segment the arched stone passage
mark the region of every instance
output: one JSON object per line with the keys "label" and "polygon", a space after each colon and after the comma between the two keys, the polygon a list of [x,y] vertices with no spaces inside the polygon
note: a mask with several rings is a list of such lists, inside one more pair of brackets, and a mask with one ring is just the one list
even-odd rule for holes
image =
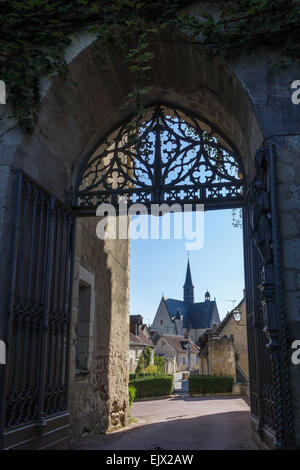
{"label": "arched stone passage", "polygon": [[[8,289],[9,248],[14,200],[14,169],[21,169],[59,199],[69,199],[82,160],[96,148],[106,134],[135,112],[135,102],[124,109],[120,108],[131,88],[132,77],[116,53],[112,51],[104,53],[83,36],[73,48],[70,64],[70,80],[55,78],[45,87],[38,122],[31,137],[25,136],[15,127],[6,129],[1,138],[1,145],[5,158],[1,170],[3,193],[1,197],[1,257],[2,261],[1,294],[4,298]],[[280,217],[284,221],[284,209],[288,206],[288,216],[293,217],[298,208],[295,194],[300,188],[296,180],[297,166],[291,156],[292,151],[298,152],[299,126],[291,118],[284,120],[283,116],[295,116],[295,110],[289,100],[288,86],[281,92],[280,84],[286,83],[299,68],[292,66],[268,77],[261,63],[272,66],[277,58],[262,50],[257,56],[244,57],[231,63],[209,56],[199,62],[196,48],[175,42],[157,43],[150,80],[150,89],[143,99],[146,106],[158,102],[167,102],[198,113],[217,126],[236,147],[243,160],[247,182],[251,182],[254,174],[254,153],[264,140],[277,143],[279,151]],[[76,378],[75,363],[71,369],[71,409],[83,418],[76,421],[73,417],[73,429],[75,436],[85,431],[106,430],[116,423],[122,425],[128,411],[128,402],[125,398],[127,369],[124,365],[128,340],[128,295],[129,249],[126,241],[121,248],[113,240],[104,244],[95,239],[95,222],[90,220],[80,222],[76,256],[75,285],[79,283],[79,264],[92,272],[102,266],[101,305],[96,306],[95,341],[100,346],[100,354],[92,359],[90,379],[91,392],[86,389],[83,376]],[[296,276],[300,269],[299,262],[288,253],[299,241],[300,235],[295,226],[292,234],[283,228],[285,281],[290,309],[288,316],[292,329],[298,332],[299,320],[293,308],[297,295]],[[93,258],[83,250],[85,245],[91,245],[97,255]],[[292,369],[292,383],[297,384],[298,371]],[[74,310],[71,341],[75,330],[76,314]],[[291,161],[288,169],[285,159],[286,154]],[[295,405],[295,414],[300,413]]]}
{"label": "arched stone passage", "polygon": [[[128,286],[129,252],[127,242],[106,241],[105,245],[95,238],[95,221],[80,220],[77,236],[74,281],[74,305],[71,339],[70,404],[74,436],[84,431],[105,430],[114,425],[128,413],[128,402],[125,398],[127,369],[124,365],[127,353],[128,333]],[[135,103],[124,109],[120,109],[132,85],[133,78],[115,52],[103,53],[96,44],[84,46],[79,38],[78,54],[75,50],[69,65],[69,79],[54,78],[44,89],[39,118],[32,137],[24,136],[15,129],[4,134],[3,140],[8,143],[7,152],[7,168],[17,168],[22,170],[55,196],[62,200],[70,196],[82,160],[94,150],[109,131],[135,112]],[[191,47],[166,44],[162,46],[158,45],[150,79],[151,87],[144,99],[146,105],[161,101],[167,101],[197,112],[217,126],[234,144],[242,156],[250,162],[249,157],[260,143],[262,138],[249,98],[233,72],[224,64],[217,59],[205,59],[203,63],[199,63],[196,50]],[[77,315],[77,296],[80,264],[93,273],[98,269],[102,269],[101,282],[96,280],[96,290],[99,294],[95,310],[94,343],[98,350],[98,357],[93,357],[90,374],[85,377],[76,374],[74,354],[76,338],[74,334]],[[12,214],[14,196],[7,193],[7,213]],[[96,254],[93,258],[88,250],[86,254],[84,246],[93,246]],[[8,250],[8,240],[3,240],[2,250]],[[14,178],[12,174],[10,190],[14,189]],[[7,280],[3,272],[3,281],[7,286]],[[87,379],[90,391],[85,385]]]}
{"label": "arched stone passage", "polygon": [[[64,190],[68,190],[75,180],[79,166],[84,157],[92,152],[108,132],[135,112],[135,103],[120,111],[120,107],[126,100],[127,93],[131,90],[133,78],[114,52],[104,54],[94,45],[90,45],[78,54],[71,62],[69,80],[64,81],[60,78],[55,78],[44,96],[38,122],[33,135],[29,138],[25,137],[19,142],[18,149],[13,159],[14,166],[23,168],[25,172],[38,178],[40,182],[62,197]],[[216,58],[208,57],[199,62],[196,49],[191,46],[182,46],[167,43],[154,50],[155,58],[150,79],[151,87],[144,100],[146,106],[156,102],[168,102],[195,111],[218,127],[236,147],[244,160],[246,173],[251,174],[251,163],[255,150],[262,141],[262,134],[253,110],[249,97],[237,77],[226,64]]]}

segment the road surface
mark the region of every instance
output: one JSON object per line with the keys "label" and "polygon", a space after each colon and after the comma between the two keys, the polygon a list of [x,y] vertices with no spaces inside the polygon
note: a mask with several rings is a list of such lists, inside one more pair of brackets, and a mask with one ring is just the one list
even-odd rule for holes
{"label": "road surface", "polygon": [[104,435],[89,436],[78,441],[73,444],[74,449],[132,450],[203,450],[232,449],[237,450],[254,449],[250,438],[249,415],[249,407],[241,397],[190,397],[184,394],[171,398],[139,402],[135,402],[132,407],[132,416],[138,418],[138,422],[133,425],[128,429]]}

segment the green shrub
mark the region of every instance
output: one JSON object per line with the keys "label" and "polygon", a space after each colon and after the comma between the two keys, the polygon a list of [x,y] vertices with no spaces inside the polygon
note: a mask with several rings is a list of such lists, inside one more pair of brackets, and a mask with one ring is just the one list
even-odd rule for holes
{"label": "green shrub", "polygon": [[136,396],[136,388],[134,386],[130,385],[129,386],[128,388],[129,392],[129,406],[131,407],[134,400]]}
{"label": "green shrub", "polygon": [[147,373],[151,374],[156,375],[159,373],[158,367],[155,365],[150,365],[145,368],[145,373]]}
{"label": "green shrub", "polygon": [[139,359],[136,369],[136,373],[140,374],[141,373],[145,372],[145,369],[149,366],[150,366],[152,355],[152,350],[149,346],[145,346]]}
{"label": "green shrub", "polygon": [[145,362],[143,354],[141,354],[141,355],[138,362],[136,369],[136,374],[139,374],[144,372],[145,366]]}
{"label": "green shrub", "polygon": [[145,368],[149,367],[151,362],[152,356],[152,350],[149,346],[145,346],[142,353],[144,358],[144,360]]}
{"label": "green shrub", "polygon": [[133,373],[129,374],[129,381],[135,380],[136,379],[140,379],[146,377],[169,377],[169,374],[162,372],[143,372],[141,373]]}
{"label": "green shrub", "polygon": [[165,364],[165,360],[163,356],[155,355],[154,358],[154,366],[155,364],[158,368],[158,371],[162,373],[164,372]]}
{"label": "green shrub", "polygon": [[136,390],[136,398],[151,397],[170,395],[173,391],[173,375],[169,375],[165,374],[166,375],[156,376],[136,377],[135,379],[130,381],[130,386],[134,386]]}
{"label": "green shrub", "polygon": [[198,393],[202,394],[203,393],[227,393],[232,391],[232,386],[234,381],[233,377],[227,376],[206,376],[202,375],[200,376],[194,375],[189,376],[189,390],[190,394]]}

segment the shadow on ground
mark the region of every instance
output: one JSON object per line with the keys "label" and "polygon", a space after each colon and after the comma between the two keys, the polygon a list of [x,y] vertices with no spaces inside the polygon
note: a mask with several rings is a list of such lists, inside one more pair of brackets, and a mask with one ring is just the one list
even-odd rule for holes
{"label": "shadow on ground", "polygon": [[[230,411],[218,413],[210,412],[206,415],[186,418],[185,411],[178,406],[176,416],[164,416],[161,422],[145,424],[140,424],[131,429],[104,435],[90,436],[73,443],[73,449],[133,450],[250,450],[255,449],[251,441],[249,417],[249,411]],[[199,397],[185,397],[190,401],[207,401],[207,407],[211,406],[208,401],[217,399],[212,397],[205,398]],[[167,406],[168,401],[160,400],[161,406]],[[232,400],[232,397],[222,397],[222,401]],[[176,397],[169,400],[184,400],[185,398]]]}

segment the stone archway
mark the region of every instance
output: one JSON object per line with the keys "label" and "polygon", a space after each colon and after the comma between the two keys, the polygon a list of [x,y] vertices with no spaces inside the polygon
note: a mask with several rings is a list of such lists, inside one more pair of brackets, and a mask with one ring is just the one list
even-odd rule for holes
{"label": "stone archway", "polygon": [[[22,170],[60,200],[69,201],[81,161],[96,148],[105,135],[120,122],[127,119],[135,110],[134,102],[123,110],[119,110],[131,86],[131,76],[113,51],[104,55],[92,44],[89,36],[80,35],[68,53],[71,80],[65,82],[59,78],[44,84],[43,99],[39,119],[33,134],[30,138],[22,135],[17,127],[7,127],[2,136],[1,146],[6,159],[0,171],[3,183],[2,206],[2,232],[7,235],[1,239],[1,254],[3,262],[1,277],[1,295],[5,298],[8,288],[7,272],[10,266],[9,251],[14,201],[15,169]],[[276,144],[279,166],[278,177],[281,183],[279,194],[279,217],[283,221],[285,216],[283,210],[291,198],[293,206],[289,206],[290,216],[297,205],[288,187],[297,170],[291,154],[297,147],[300,132],[299,125],[292,118],[296,111],[288,100],[288,88],[279,94],[280,86],[298,69],[292,66],[268,77],[263,65],[276,63],[276,58],[263,51],[253,57],[244,57],[237,62],[226,63],[217,58],[207,57],[200,64],[193,46],[181,45],[174,42],[156,46],[156,57],[153,64],[150,90],[144,99],[145,106],[160,101],[171,102],[175,105],[194,110],[219,128],[231,140],[243,159],[247,181],[251,183],[255,172],[255,152],[263,142]],[[78,235],[83,244],[92,244],[100,252],[99,259],[87,259],[77,243],[75,282],[79,283],[79,264],[83,264],[92,271],[100,265],[104,273],[104,281],[100,287],[104,308],[95,325],[95,340],[102,341],[98,333],[105,324],[106,338],[100,354],[94,358],[90,392],[85,386],[83,378],[76,379],[75,365],[71,366],[70,403],[73,410],[72,422],[74,433],[81,433],[85,430],[104,430],[110,428],[112,420],[121,422],[128,409],[127,401],[125,397],[127,368],[123,366],[127,346],[128,264],[129,256],[128,245],[124,243],[122,249],[113,242],[100,246],[98,241],[92,241],[94,222],[89,220],[80,223]],[[289,247],[298,241],[296,230],[292,235],[282,230],[282,239],[287,242],[284,246],[285,288],[290,287],[288,301],[291,305],[296,299],[296,291],[288,277],[291,272],[296,275],[299,261],[289,262]],[[288,319],[292,328],[297,332],[298,322],[291,310]],[[292,388],[298,377],[298,371],[292,369]],[[116,375],[116,371],[120,371],[120,364],[122,369],[121,382]],[[278,105],[283,115],[278,119]],[[292,191],[296,191],[298,187],[294,181]],[[75,413],[82,417],[76,422]],[[256,75],[260,75],[260,85],[256,79]],[[295,405],[295,415],[300,412]],[[289,159],[290,165],[286,164],[285,158]],[[103,376],[107,379],[103,385]]]}

